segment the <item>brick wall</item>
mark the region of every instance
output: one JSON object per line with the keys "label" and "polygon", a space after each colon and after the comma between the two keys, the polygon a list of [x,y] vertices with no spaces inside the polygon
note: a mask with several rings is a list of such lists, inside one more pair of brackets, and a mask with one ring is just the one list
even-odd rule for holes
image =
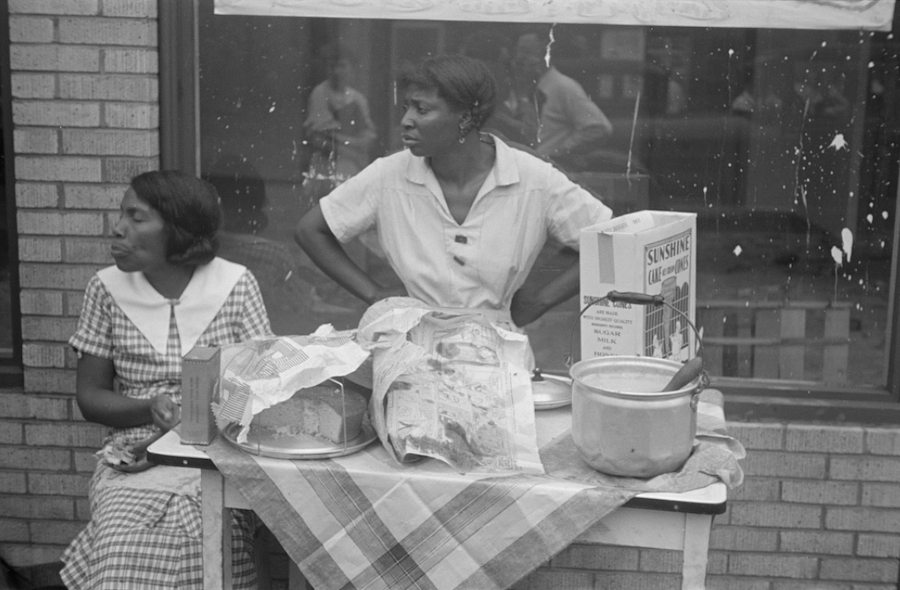
{"label": "brick wall", "polygon": [[[16,565],[54,561],[88,516],[86,489],[102,430],[81,420],[74,400],[74,359],[65,342],[73,330],[86,280],[98,268],[110,262],[103,241],[128,180],[134,173],[158,167],[158,138],[156,6],[154,0],[9,0],[15,154],[26,391],[0,391],[0,555]],[[708,588],[724,590],[885,590],[897,588],[900,536],[900,429],[810,424],[731,424],[731,431],[748,449],[745,484],[731,495],[728,512],[716,518],[711,545]],[[664,590],[679,588],[680,556],[664,551],[578,546],[568,549],[523,582],[522,588],[608,588]],[[603,574],[590,570],[600,564]]]}
{"label": "brick wall", "polygon": [[19,246],[25,391],[0,391],[0,555],[13,564],[25,565],[55,561],[88,517],[86,490],[103,429],[82,420],[74,400],[75,358],[66,343],[75,326],[86,281],[99,268],[111,263],[105,240],[130,177],[138,172],[159,167],[157,9],[155,0],[8,0],[10,27],[11,85]]}
{"label": "brick wall", "polygon": [[[711,590],[897,590],[900,553],[900,428],[803,424],[762,424],[729,422],[729,433],[744,444],[749,454],[741,464],[745,473],[744,484],[730,493],[727,512],[714,518],[706,587]],[[568,548],[520,584],[515,590],[566,589],[680,590],[681,557],[677,552],[579,545]],[[599,566],[604,572],[590,571]]]}

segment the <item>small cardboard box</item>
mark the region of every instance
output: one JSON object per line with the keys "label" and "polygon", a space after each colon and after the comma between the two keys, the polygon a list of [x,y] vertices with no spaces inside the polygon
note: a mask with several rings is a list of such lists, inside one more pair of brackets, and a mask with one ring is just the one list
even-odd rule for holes
{"label": "small cardboard box", "polygon": [[638,211],[583,229],[580,240],[580,288],[582,309],[587,308],[581,317],[581,359],[615,355],[646,356],[682,361],[693,357],[696,349],[696,335],[682,316],[667,305],[644,305],[610,301],[606,296],[612,291],[659,295],[694,322],[696,302],[696,214],[659,211]]}
{"label": "small cardboard box", "polygon": [[218,433],[211,404],[217,398],[220,381],[220,348],[196,346],[183,358],[182,381],[182,418],[180,430],[182,444],[209,445]]}

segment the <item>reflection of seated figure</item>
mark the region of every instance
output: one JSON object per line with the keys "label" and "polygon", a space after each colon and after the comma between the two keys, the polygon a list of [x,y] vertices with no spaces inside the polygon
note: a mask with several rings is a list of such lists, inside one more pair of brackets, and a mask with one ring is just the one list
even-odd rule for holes
{"label": "reflection of seated figure", "polygon": [[316,86],[309,96],[306,118],[303,125],[312,154],[304,183],[304,194],[307,200],[306,205],[311,206],[336,186],[356,174],[369,163],[369,147],[376,136],[366,97],[350,85],[352,74],[352,60],[335,45],[329,44],[322,48],[320,55],[324,59],[328,74],[328,78]]}
{"label": "reflection of seated figure", "polygon": [[290,250],[286,244],[268,239],[258,235],[267,225],[265,184],[253,165],[236,156],[226,156],[214,163],[210,172],[204,176],[216,189],[220,197],[223,214],[223,231],[219,233],[219,257],[241,264],[250,269],[256,278],[274,331],[280,334],[303,333],[298,324],[304,316],[302,308],[312,288],[310,271],[305,271],[307,276],[301,275],[304,271],[295,263]]}
{"label": "reflection of seated figure", "polygon": [[601,148],[605,140],[612,132],[612,125],[606,116],[590,98],[578,82],[560,72],[546,62],[547,43],[541,41],[536,34],[528,33],[520,37],[516,45],[515,66],[518,86],[530,90],[522,93],[519,98],[524,109],[530,108],[540,114],[535,148],[539,155],[559,163],[562,167],[575,170],[589,166],[591,153]]}
{"label": "reflection of seated figure", "polygon": [[338,181],[344,180],[357,172],[368,163],[367,146],[375,137],[366,99],[360,92],[348,86],[341,88],[334,88],[330,78],[314,88],[309,101],[309,113],[304,125],[309,135],[313,137],[320,154],[334,159],[335,174]]}
{"label": "reflection of seated figure", "polygon": [[314,279],[313,272],[294,263],[291,251],[286,244],[253,235],[223,232],[219,237],[220,243],[219,255],[223,258],[243,265],[252,271],[258,282],[274,333],[283,335],[309,333],[319,324],[309,323],[310,299]]}
{"label": "reflection of seated figure", "polygon": [[[309,210],[336,187],[362,170],[370,161],[369,148],[376,137],[375,128],[370,116],[369,105],[365,95],[350,85],[353,76],[352,57],[347,49],[337,44],[327,44],[320,50],[320,57],[324,60],[328,75],[327,79],[315,86],[309,97],[306,118],[303,125],[309,147],[313,148],[303,184],[301,214]],[[379,257],[383,255],[378,244],[377,236],[373,230],[359,237],[359,242],[348,247],[348,254],[363,266],[367,249]]]}

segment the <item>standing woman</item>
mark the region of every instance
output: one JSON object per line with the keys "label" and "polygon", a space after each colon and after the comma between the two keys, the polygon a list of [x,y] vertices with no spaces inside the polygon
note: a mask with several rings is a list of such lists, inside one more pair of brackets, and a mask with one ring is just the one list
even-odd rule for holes
{"label": "standing woman", "polygon": [[[202,537],[198,470],[150,465],[145,455],[147,445],[180,422],[182,356],[196,346],[218,346],[272,334],[256,280],[246,268],[215,257],[221,215],[216,190],[204,181],[177,171],[153,171],[134,177],[123,198],[111,248],[115,264],[98,272],[88,284],[77,330],[69,341],[78,354],[76,398],[84,418],[111,427],[90,485],[91,521],[64,552],[62,578],[69,590],[118,590],[132,588],[200,589],[202,585]],[[252,556],[252,529],[246,515],[237,512],[232,526],[235,588],[256,588],[256,576]]]}
{"label": "standing woman", "polygon": [[420,67],[404,70],[398,80],[398,90],[404,97],[401,136],[405,150],[376,161],[337,188],[299,221],[294,238],[325,273],[368,304],[396,294],[377,284],[348,258],[341,246],[368,229],[376,227],[381,247],[409,295],[437,307],[476,308],[511,328],[524,326],[578,292],[579,269],[577,261],[551,281],[526,290],[521,289],[545,241],[552,237],[564,245],[578,249],[581,228],[611,218],[611,210],[548,163],[508,145],[495,136],[479,131],[492,112],[496,90],[490,71],[481,61],[461,56],[440,56],[424,61]]}

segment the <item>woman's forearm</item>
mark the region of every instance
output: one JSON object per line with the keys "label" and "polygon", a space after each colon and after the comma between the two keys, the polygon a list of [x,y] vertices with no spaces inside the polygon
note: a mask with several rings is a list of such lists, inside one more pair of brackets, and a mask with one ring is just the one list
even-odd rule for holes
{"label": "woman's forearm", "polygon": [[539,300],[545,304],[548,310],[578,294],[580,285],[580,268],[579,261],[576,260],[574,263],[548,283],[540,290]]}
{"label": "woman's forearm", "polygon": [[151,407],[152,399],[137,399],[127,397],[109,390],[94,388],[80,391],[77,397],[80,412],[87,420],[115,428],[124,428],[152,423]]}
{"label": "woman's forearm", "polygon": [[153,399],[136,399],[127,397],[114,391],[115,368],[111,360],[98,357],[88,354],[82,354],[78,361],[76,383],[76,398],[80,412],[87,420],[115,428],[122,428],[141,425],[152,422],[151,407]]}
{"label": "woman's forearm", "polygon": [[521,289],[514,295],[510,311],[513,322],[518,326],[522,327],[538,319],[548,311],[561,303],[578,294],[580,283],[580,270],[579,261],[577,260],[546,284],[530,290]]}
{"label": "woman's forearm", "polygon": [[330,229],[322,214],[321,209],[317,206],[304,216],[297,225],[295,232],[295,239],[314,263],[328,276],[355,296],[370,304],[380,299],[382,289],[352,261]]}

